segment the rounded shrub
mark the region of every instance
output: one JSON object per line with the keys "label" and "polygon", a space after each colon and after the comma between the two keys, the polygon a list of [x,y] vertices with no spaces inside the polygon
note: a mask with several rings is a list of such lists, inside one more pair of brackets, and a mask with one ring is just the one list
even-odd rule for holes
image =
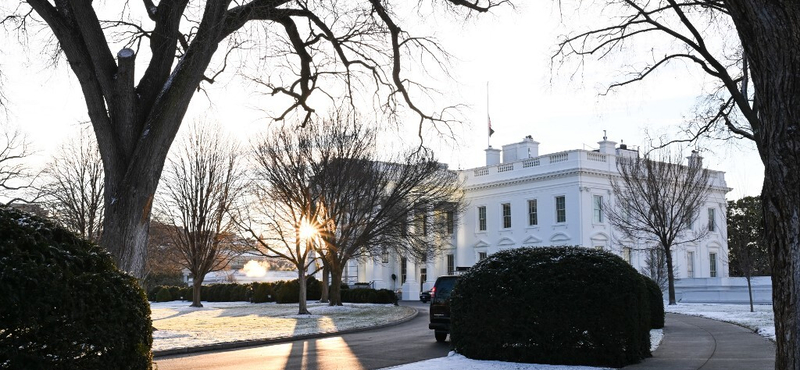
{"label": "rounded shrub", "polygon": [[0,367],[14,369],[151,369],[152,326],[149,306],[144,292],[133,277],[118,270],[106,251],[45,220],[4,207],[0,208],[0,274]]}
{"label": "rounded shrub", "polygon": [[476,359],[536,363],[619,367],[638,362],[649,354],[649,313],[647,291],[640,274],[619,257],[603,251],[577,247],[557,247],[535,248],[528,247],[498,252],[481,261],[459,278],[451,295],[451,342],[456,351],[470,358]]}
{"label": "rounded shrub", "polygon": [[664,305],[663,294],[658,284],[652,279],[646,276],[642,275],[641,276],[647,287],[649,300],[650,316],[650,329],[660,329],[664,327],[665,314]]}
{"label": "rounded shrub", "polygon": [[171,289],[165,288],[160,289],[156,295],[156,302],[166,302],[171,301],[173,300],[173,296],[170,290]]}
{"label": "rounded shrub", "polygon": [[265,283],[255,282],[252,287],[253,291],[252,296],[252,302],[256,303],[272,302],[275,301],[274,283]]}

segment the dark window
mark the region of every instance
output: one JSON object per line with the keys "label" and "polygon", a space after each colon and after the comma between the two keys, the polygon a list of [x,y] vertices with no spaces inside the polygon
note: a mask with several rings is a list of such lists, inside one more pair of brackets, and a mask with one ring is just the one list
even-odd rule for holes
{"label": "dark window", "polygon": [[562,223],[566,222],[566,213],[565,200],[565,196],[559,196],[555,198],[556,208],[556,222],[558,223]]}
{"label": "dark window", "polygon": [[478,213],[479,231],[485,231],[486,229],[486,207],[484,206],[480,206],[482,207],[478,207]]}
{"label": "dark window", "polygon": [[407,258],[403,257],[401,260],[401,284],[403,284],[406,282],[407,276],[406,272],[407,268]]}
{"label": "dark window", "polygon": [[533,199],[534,200],[528,200],[529,216],[529,226],[539,225],[538,224],[538,213],[537,200]]}
{"label": "dark window", "polygon": [[454,256],[453,254],[448,254],[447,257],[447,275],[452,275],[455,273]]}
{"label": "dark window", "polygon": [[503,224],[503,228],[510,228],[511,226],[511,207],[510,203],[504,203],[503,205],[502,203]]}

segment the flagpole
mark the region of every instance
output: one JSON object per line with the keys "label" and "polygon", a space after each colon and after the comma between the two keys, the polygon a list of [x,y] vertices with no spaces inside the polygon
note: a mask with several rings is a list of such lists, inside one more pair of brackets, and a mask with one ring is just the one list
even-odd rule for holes
{"label": "flagpole", "polygon": [[488,133],[487,140],[487,147],[490,148],[491,146],[490,142],[491,134],[491,123],[489,109],[489,81],[487,81],[486,84],[486,98],[487,120],[488,128],[487,135]]}

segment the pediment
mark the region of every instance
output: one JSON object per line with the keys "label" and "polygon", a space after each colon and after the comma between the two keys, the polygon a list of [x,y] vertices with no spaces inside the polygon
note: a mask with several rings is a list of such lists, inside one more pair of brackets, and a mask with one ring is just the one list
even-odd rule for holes
{"label": "pediment", "polygon": [[508,238],[502,238],[498,243],[497,245],[503,247],[512,246],[516,244],[512,239]]}
{"label": "pediment", "polygon": [[489,246],[489,244],[482,240],[480,240],[475,244],[472,246],[475,248],[488,248]]}
{"label": "pediment", "polygon": [[550,242],[557,243],[562,242],[566,242],[571,240],[571,237],[564,233],[560,232],[555,234],[550,238]]}
{"label": "pediment", "polygon": [[522,242],[523,245],[530,244],[537,244],[542,242],[542,239],[539,238],[535,236],[531,235]]}

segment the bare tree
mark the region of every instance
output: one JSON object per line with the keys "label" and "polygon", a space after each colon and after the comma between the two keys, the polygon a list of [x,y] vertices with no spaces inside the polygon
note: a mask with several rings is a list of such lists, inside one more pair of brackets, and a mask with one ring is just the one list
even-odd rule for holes
{"label": "bare tree", "polygon": [[24,162],[32,153],[25,135],[17,129],[13,129],[5,125],[0,125],[2,128],[2,137],[0,137],[0,197],[8,199],[1,203],[8,205],[18,202],[30,203],[38,199],[38,195],[31,196],[22,192],[33,189],[33,183],[37,176],[28,168]]}
{"label": "bare tree", "polygon": [[435,256],[444,245],[442,238],[451,230],[446,222],[448,213],[451,218],[463,208],[462,195],[457,175],[435,160],[430,152],[416,150],[381,159],[376,151],[373,132],[363,127],[356,118],[340,117],[334,122],[326,122],[319,133],[312,137],[314,148],[328,148],[319,152],[315,165],[314,190],[320,197],[320,202],[316,213],[322,242],[320,253],[331,274],[330,305],[341,305],[340,287],[343,271],[348,261],[355,258],[379,258],[385,253],[392,253],[423,261]]}
{"label": "bare tree", "polygon": [[313,243],[316,231],[315,224],[316,216],[314,210],[318,201],[318,195],[312,192],[311,183],[314,174],[310,156],[312,150],[307,131],[298,132],[294,129],[285,127],[259,139],[252,149],[252,156],[254,163],[250,185],[252,203],[249,214],[241,218],[239,224],[256,240],[258,251],[268,257],[280,258],[291,263],[297,271],[299,287],[299,314],[310,314],[307,308],[307,276],[310,268],[314,263],[314,250]]}
{"label": "bare tree", "polygon": [[244,174],[240,165],[237,145],[223,136],[220,131],[207,124],[194,124],[186,137],[169,161],[162,186],[161,198],[157,206],[157,219],[163,223],[171,226],[174,230],[171,237],[181,263],[192,275],[194,289],[192,307],[201,307],[200,287],[207,273],[225,268],[232,258],[240,254],[243,246],[235,235],[230,213],[244,188]]}
{"label": "bare tree", "polygon": [[675,247],[682,244],[698,242],[707,236],[708,232],[706,228],[692,228],[693,222],[706,200],[711,186],[708,170],[704,169],[695,151],[692,155],[687,165],[681,165],[682,159],[680,155],[672,156],[666,151],[657,158],[652,158],[654,153],[650,152],[643,157],[617,157],[618,176],[612,174],[611,181],[614,198],[613,203],[604,208],[610,224],[623,233],[626,239],[639,241],[646,244],[654,244],[663,251],[666,262],[669,304],[676,305],[674,282],[674,267],[672,259],[672,253]]}
{"label": "bare tree", "polygon": [[630,56],[626,60],[631,72],[610,87],[623,86],[648,77],[655,71],[675,61],[687,61],[719,82],[719,88],[712,97],[705,119],[700,118],[696,127],[687,131],[687,139],[700,138],[713,131],[754,141],[765,166],[765,178],[762,194],[766,242],[773,260],[773,306],[776,328],[776,369],[800,370],[800,339],[796,330],[800,323],[800,268],[800,223],[796,222],[800,207],[800,150],[800,58],[800,33],[796,32],[795,20],[800,18],[800,6],[795,2],[772,0],[662,0],[656,1],[611,0],[603,2],[615,7],[613,23],[568,37],[562,42],[561,55],[594,56],[602,58],[638,41],[643,41],[649,62],[632,64]]}
{"label": "bare tree", "polygon": [[[394,10],[402,1],[368,0],[352,1],[316,0],[256,0],[242,1],[220,0],[195,1],[185,0],[141,1],[138,7],[129,1],[113,2],[27,0],[19,5],[0,7],[0,20],[4,27],[28,36],[29,28],[44,24],[53,34],[54,61],[63,55],[80,85],[99,146],[105,170],[104,223],[101,244],[114,255],[120,268],[140,277],[144,269],[148,230],[152,203],[169,148],[176,135],[195,91],[228,75],[223,74],[236,49],[253,56],[252,60],[270,64],[253,70],[275,70],[275,74],[256,78],[274,95],[285,97],[289,104],[276,120],[299,111],[308,123],[313,113],[312,98],[344,94],[356,99],[373,94],[377,109],[394,119],[399,111],[408,109],[419,117],[420,131],[426,122],[445,131],[452,120],[449,106],[438,111],[424,109],[416,104],[417,97],[435,93],[423,84],[407,77],[418,63],[445,68],[447,55],[434,38],[412,34]],[[476,12],[485,12],[509,0],[449,0],[433,3],[435,14],[467,15]]]}
{"label": "bare tree", "polygon": [[[411,152],[388,159],[379,157],[375,145],[375,130],[366,127],[352,112],[336,111],[325,122],[312,122],[306,130],[283,129],[272,138],[260,141],[255,150],[259,168],[276,172],[264,177],[271,180],[269,192],[282,192],[281,199],[291,200],[293,216],[289,219],[291,228],[285,228],[291,237],[302,222],[311,222],[320,236],[315,240],[316,252],[331,275],[330,305],[342,305],[340,291],[343,271],[347,262],[355,258],[375,258],[389,252],[410,256],[419,260],[432,257],[443,244],[438,237],[446,227],[445,222],[433,222],[444,212],[458,213],[461,202],[457,176],[423,152]],[[298,271],[303,260],[298,258]],[[286,242],[286,246],[298,247]],[[306,260],[304,267],[312,262]],[[288,257],[297,258],[297,254]]]}
{"label": "bare tree", "polygon": [[[662,247],[652,247],[650,248],[641,249],[646,253],[645,257],[644,266],[640,271],[640,273],[650,278],[658,284],[662,292],[667,290],[669,286],[669,275],[667,268],[667,262],[666,255]],[[674,275],[674,267],[673,269],[673,277]]]}
{"label": "bare tree", "polygon": [[181,231],[176,226],[163,224],[157,220],[152,220],[150,227],[146,265],[144,277],[140,281],[145,290],[161,285],[179,285],[183,284],[182,268],[184,264],[182,264],[178,248],[173,244],[174,235]]}
{"label": "bare tree", "polygon": [[70,139],[63,144],[47,165],[44,171],[44,181],[43,192],[52,216],[67,229],[90,241],[98,242],[102,231],[103,199],[104,182],[102,161],[93,136],[87,131],[83,131],[78,137]]}
{"label": "bare tree", "polygon": [[771,271],[769,254],[764,243],[764,230],[760,198],[753,197],[745,197],[735,201],[728,201],[726,220],[728,225],[727,232],[731,271],[731,276],[744,276],[747,281],[751,313],[754,311],[753,304],[751,278],[755,275],[770,275]]}

